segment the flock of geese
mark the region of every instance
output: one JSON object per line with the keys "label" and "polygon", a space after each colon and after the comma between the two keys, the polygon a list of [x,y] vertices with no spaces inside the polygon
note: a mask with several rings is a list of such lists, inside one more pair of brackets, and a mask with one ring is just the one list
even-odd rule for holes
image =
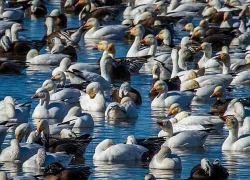
{"label": "flock of geese", "polygon": [[[221,130],[225,125],[229,133],[221,147],[221,151],[250,151],[250,118],[246,106],[250,105],[248,98],[226,98],[230,91],[236,87],[250,85],[250,20],[249,1],[241,0],[131,0],[68,0],[61,2],[61,9],[48,10],[45,0],[17,0],[0,1],[0,55],[3,60],[0,63],[0,74],[22,74],[28,66],[57,66],[52,72],[50,77],[42,83],[31,98],[40,100],[31,113],[31,103],[21,103],[10,96],[6,96],[0,103],[0,146],[4,141],[7,133],[13,132],[15,136],[11,139],[8,147],[2,148],[0,155],[0,162],[12,162],[20,164],[22,168],[36,169],[41,170],[41,174],[34,176],[19,176],[13,177],[5,171],[0,171],[0,179],[87,179],[91,172],[90,168],[85,166],[74,168],[68,165],[84,163],[84,151],[93,138],[88,134],[78,135],[74,129],[94,129],[95,123],[92,116],[92,112],[104,113],[106,120],[116,122],[127,122],[138,117],[138,109],[143,102],[140,92],[133,87],[129,82],[132,76],[141,72],[152,74],[152,88],[148,91],[152,109],[161,109],[166,112],[166,118],[156,122],[162,129],[157,136],[147,137],[139,139],[132,135],[128,136],[126,143],[116,143],[111,139],[105,139],[96,146],[93,157],[93,161],[111,162],[131,162],[139,161],[146,162],[150,169],[175,170],[182,170],[181,158],[172,152],[173,148],[194,148],[203,147],[207,137],[211,131]],[[193,168],[190,174],[190,179],[227,179],[229,174],[226,168],[221,165],[218,159],[213,162],[204,157],[198,165]],[[24,30],[22,23],[24,17],[44,18],[46,32],[41,39],[28,40],[19,36],[19,32]],[[85,57],[77,57],[79,43],[83,40],[90,43],[92,48],[103,53],[95,64],[76,61]],[[126,57],[116,57],[116,50],[113,39],[132,42]],[[194,114],[190,110],[192,105],[206,104],[210,106],[209,112]],[[76,28],[68,27],[66,14],[71,14],[79,17],[80,26]],[[156,178],[151,174],[147,174],[144,179],[151,180]],[[45,47],[47,52],[39,55],[40,50]],[[34,127],[28,119],[34,120]]]}

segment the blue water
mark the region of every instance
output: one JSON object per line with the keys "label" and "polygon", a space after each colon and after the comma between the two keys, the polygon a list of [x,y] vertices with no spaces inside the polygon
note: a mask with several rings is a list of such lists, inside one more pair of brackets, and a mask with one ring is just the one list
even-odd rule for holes
{"label": "blue water", "polygon": [[[152,171],[144,164],[137,163],[127,164],[106,164],[108,163],[99,164],[93,163],[92,158],[96,145],[104,139],[109,138],[113,139],[116,143],[125,142],[128,135],[134,135],[138,138],[157,136],[160,129],[155,122],[161,119],[165,119],[165,110],[151,110],[150,104],[151,102],[148,96],[149,91],[151,86],[152,76],[148,74],[141,73],[132,77],[131,82],[132,86],[139,90],[142,96],[143,103],[138,109],[139,118],[135,121],[130,123],[113,124],[105,120],[102,114],[94,115],[95,125],[94,130],[90,133],[94,138],[87,148],[85,156],[86,160],[85,165],[90,166],[92,173],[89,179],[142,179],[146,173],[153,173],[157,178],[168,179],[183,179],[188,178],[191,168],[200,162],[200,159],[206,157],[210,159],[220,159],[223,165],[229,169],[230,179],[249,179],[250,159],[250,154],[242,153],[221,152],[221,146],[228,132],[225,128],[219,132],[215,132],[207,137],[204,149],[193,149],[187,150],[175,149],[172,151],[181,157],[183,170],[179,172],[156,170]],[[31,66],[25,70],[23,74],[19,75],[0,75],[0,100],[9,94],[21,102],[31,101],[31,97],[44,80],[50,79],[51,72],[54,67]],[[21,33],[22,36],[28,39],[41,39],[45,32],[43,24],[45,19],[34,19],[26,18],[23,23],[27,31]],[[78,62],[94,62],[100,57],[101,53],[95,50],[85,47],[85,43],[81,40],[78,52]],[[117,52],[117,57],[125,56],[130,44],[124,42],[114,42]],[[4,164],[2,168],[12,174],[23,174],[22,169],[18,166],[14,164]],[[250,88],[244,87],[232,91],[231,94],[238,97],[248,96]],[[78,17],[69,16],[68,27],[74,27],[78,26]],[[50,3],[49,8],[58,7],[58,2],[56,3]],[[204,110],[205,106],[192,108],[194,109]],[[32,109],[39,102],[32,101]],[[38,173],[27,170],[25,173],[34,174]],[[5,146],[9,143],[7,140]]]}

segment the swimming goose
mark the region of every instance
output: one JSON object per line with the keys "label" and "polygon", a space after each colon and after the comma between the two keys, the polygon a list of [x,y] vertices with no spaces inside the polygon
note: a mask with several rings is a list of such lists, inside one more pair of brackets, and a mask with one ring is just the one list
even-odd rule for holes
{"label": "swimming goose", "polygon": [[103,93],[102,86],[97,82],[93,82],[89,84],[86,89],[86,94],[81,95],[80,100],[80,104],[83,111],[89,111],[100,112],[104,112],[106,107],[106,101]]}
{"label": "swimming goose", "polygon": [[70,163],[73,157],[70,155],[68,155],[63,152],[50,153],[46,152],[44,148],[40,148],[39,150],[38,148],[37,154],[36,154],[32,156],[22,164],[22,167],[25,168],[37,169],[46,168],[51,164],[54,163],[60,163],[64,166],[68,166]]}
{"label": "swimming goose", "polygon": [[39,53],[36,49],[32,49],[27,53],[26,58],[26,62],[28,62],[32,65],[59,65],[63,58],[68,57],[70,56],[63,54],[43,54],[39,55]]}
{"label": "swimming goose", "polygon": [[250,136],[248,135],[244,135],[240,137],[238,136],[238,132],[239,126],[238,121],[234,116],[230,115],[226,116],[220,117],[224,120],[227,127],[229,131],[229,135],[228,136],[225,140],[222,145],[222,150],[225,151],[250,151]]}
{"label": "swimming goose", "polygon": [[168,134],[166,138],[166,142],[163,144],[171,148],[179,148],[186,147],[184,148],[202,147],[204,144],[208,134],[206,132],[193,130],[187,131],[183,131],[175,135],[173,135],[173,127],[171,122],[169,121],[160,121],[156,123],[158,123],[164,131],[166,131]]}
{"label": "swimming goose", "polygon": [[76,159],[83,160],[84,157],[83,157],[85,150],[86,146],[88,145],[91,140],[92,139],[88,136],[90,135],[83,135],[82,137],[78,137],[81,139],[63,139],[51,138],[50,135],[50,129],[48,121],[43,119],[44,120],[39,119],[41,120],[38,120],[37,125],[36,134],[39,135],[42,133],[43,135],[42,139],[40,140],[45,147],[46,149],[46,151],[48,151],[52,153],[59,152],[66,152],[67,154],[71,154],[75,156]]}
{"label": "swimming goose", "polygon": [[170,119],[171,123],[174,125],[198,125],[214,127],[223,127],[223,121],[222,121],[219,119],[214,118],[210,116],[193,115],[189,112],[185,111],[183,111],[181,106],[177,103],[173,103],[169,108],[168,112],[168,116],[172,115],[173,117],[174,115],[173,119]]}
{"label": "swimming goose", "polygon": [[10,142],[10,146],[7,147],[1,151],[0,157],[0,161],[5,162],[21,162],[21,163],[25,161],[35,154],[40,147],[41,149],[41,146],[36,144],[29,144],[23,143],[25,144],[19,144],[18,140],[14,139],[13,138]]}
{"label": "swimming goose", "polygon": [[144,56],[148,55],[149,49],[150,48],[147,48],[140,50],[140,42],[142,39],[145,32],[145,30],[143,26],[139,24],[137,25],[131,29],[130,30],[131,35],[135,36],[134,42],[133,43],[128,51],[126,56],[129,57],[133,57]]}
{"label": "swimming goose", "polygon": [[10,103],[6,103],[4,108],[0,110],[1,120],[2,123],[5,122],[23,123],[28,121],[30,110],[31,106],[30,105],[25,107],[26,106],[20,107],[14,107],[16,106]]}
{"label": "swimming goose", "polygon": [[111,96],[112,101],[114,101],[120,103],[122,98],[126,97],[130,97],[136,105],[141,105],[142,103],[142,99],[139,91],[135,89],[132,87],[131,86],[129,82],[126,82],[122,83],[119,89],[117,88],[113,88],[112,97]]}
{"label": "swimming goose", "polygon": [[155,107],[162,108],[164,107],[169,108],[171,104],[176,103],[178,103],[184,107],[188,107],[190,104],[194,95],[192,92],[187,92],[173,91],[169,91],[168,93],[168,88],[165,82],[161,80],[158,80],[154,85],[152,89],[151,88],[151,92],[154,91],[158,93],[158,94],[154,99],[151,104],[151,107]]}
{"label": "swimming goose", "polygon": [[18,125],[15,130],[15,136],[18,141],[18,142],[22,142],[23,140],[26,141],[28,137],[31,132],[31,125],[28,123],[23,123],[19,125]]}
{"label": "swimming goose", "polygon": [[15,101],[13,97],[11,96],[5,96],[3,100],[0,101],[0,110],[3,108],[5,108],[5,104],[9,104],[8,103],[15,105]]}
{"label": "swimming goose", "polygon": [[142,146],[134,144],[114,144],[114,142],[110,139],[105,139],[96,146],[94,155],[93,156],[93,160],[96,161],[116,162],[127,161],[125,162],[132,161],[143,161],[143,158],[148,151],[148,149],[147,149]]}
{"label": "swimming goose", "polygon": [[58,121],[61,121],[67,113],[67,111],[69,108],[69,106],[65,104],[67,103],[57,101],[55,102],[50,102],[50,97],[49,93],[46,89],[40,88],[38,88],[36,92],[33,96],[32,98],[38,98],[40,99],[39,103],[35,108],[33,112],[32,117],[34,119],[54,119]]}
{"label": "swimming goose", "polygon": [[172,153],[170,148],[166,146],[161,146],[161,148],[157,154],[155,154],[151,161],[149,165],[149,168],[156,169],[174,170],[178,170],[182,169],[181,161],[180,157]]}
{"label": "swimming goose", "polygon": [[45,170],[44,174],[44,178],[45,180],[56,179],[66,179],[83,180],[87,180],[90,174],[91,174],[90,169],[89,167],[70,167],[65,167],[61,164],[57,162],[50,164]]}
{"label": "swimming goose", "polygon": [[57,89],[57,88],[54,82],[52,81],[54,76],[53,75],[52,80],[45,80],[43,83],[41,88],[43,88],[47,90],[50,94],[50,100],[53,101],[62,101],[73,104],[79,102],[79,98],[81,94],[81,91],[77,89],[71,88],[67,88]]}
{"label": "swimming goose", "polygon": [[125,120],[133,118],[136,118],[138,116],[137,113],[136,107],[133,101],[130,97],[125,97],[123,98],[122,98],[120,103],[114,102],[110,103],[107,107],[105,113],[105,117],[109,120]]}
{"label": "swimming goose", "polygon": [[89,18],[84,26],[85,28],[90,29],[85,33],[84,38],[85,39],[122,39],[125,37],[125,33],[128,29],[128,27],[123,25],[116,25],[100,27],[100,25],[97,19],[95,18]]}
{"label": "swimming goose", "polygon": [[212,163],[206,158],[202,158],[200,164],[199,164],[193,167],[190,174],[190,178],[189,179],[209,179],[227,179],[229,175],[228,170],[220,164],[219,160],[217,159],[213,162]]}

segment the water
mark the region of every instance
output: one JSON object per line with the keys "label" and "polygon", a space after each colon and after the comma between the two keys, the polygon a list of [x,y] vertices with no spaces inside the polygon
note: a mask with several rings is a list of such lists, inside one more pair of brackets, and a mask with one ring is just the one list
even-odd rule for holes
{"label": "water", "polygon": [[[221,130],[221,132],[215,132],[209,135],[203,149],[175,149],[172,151],[181,157],[183,170],[179,172],[156,170],[149,170],[147,165],[138,163],[124,164],[93,163],[92,158],[96,145],[104,139],[109,138],[113,139],[115,143],[125,142],[128,135],[134,135],[138,138],[157,136],[160,129],[156,122],[158,119],[165,119],[165,110],[152,110],[150,106],[151,101],[147,95],[151,87],[151,83],[152,79],[151,75],[142,73],[132,77],[131,82],[132,86],[136,88],[142,94],[143,103],[138,109],[139,118],[134,122],[126,123],[114,124],[105,120],[99,113],[95,118],[95,127],[91,134],[94,138],[87,148],[85,156],[86,160],[85,164],[91,167],[92,174],[90,175],[90,179],[142,179],[146,173],[153,173],[157,178],[168,179],[185,179],[189,177],[189,173],[193,166],[199,163],[202,158],[206,157],[210,159],[220,159],[223,165],[229,169],[230,179],[248,179],[249,175],[248,171],[250,167],[250,154],[244,153],[221,152],[221,146],[228,133],[226,129]],[[0,75],[0,100],[7,95],[10,95],[22,102],[31,101],[31,97],[35,92],[38,87],[40,87],[43,81],[50,78],[51,72],[54,67],[31,66],[21,75]],[[27,17],[24,21],[24,27],[29,30],[21,33],[21,35],[28,39],[41,39],[45,32],[43,25],[44,19],[31,20]],[[78,55],[78,62],[95,62],[100,57],[101,53],[90,48],[86,48],[84,42],[81,40]],[[31,170],[22,171],[21,165],[11,164],[3,164],[2,169],[15,174],[37,174]],[[117,50],[117,57],[125,56],[130,44],[122,42],[114,42]],[[231,95],[237,97],[245,97],[249,92],[249,88],[243,87],[232,90]],[[78,26],[78,17],[74,16],[69,16],[68,27]],[[198,112],[203,111],[207,108],[206,104],[200,107],[193,107],[193,111]],[[59,2],[49,3],[49,10],[58,6]],[[39,102],[33,101],[32,108]],[[9,145],[7,140],[4,146]],[[10,132],[9,138],[13,136]]]}

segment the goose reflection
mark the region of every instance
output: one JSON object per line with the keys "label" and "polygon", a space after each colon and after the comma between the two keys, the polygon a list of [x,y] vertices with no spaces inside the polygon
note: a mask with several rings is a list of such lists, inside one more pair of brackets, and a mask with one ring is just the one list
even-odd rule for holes
{"label": "goose reflection", "polygon": [[150,168],[149,173],[154,175],[156,179],[180,179],[181,177],[181,170],[165,170],[155,169],[151,169]]}

